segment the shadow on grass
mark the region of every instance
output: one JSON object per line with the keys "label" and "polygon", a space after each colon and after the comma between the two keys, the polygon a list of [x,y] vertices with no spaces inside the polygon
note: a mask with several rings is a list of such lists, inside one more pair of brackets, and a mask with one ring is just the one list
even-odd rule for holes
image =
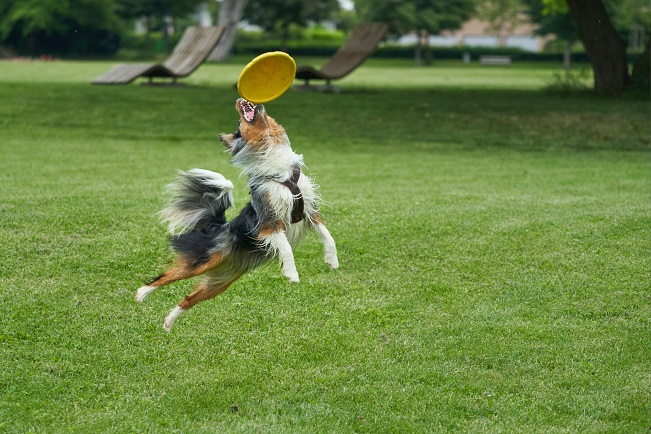
{"label": "shadow on grass", "polygon": [[[650,139],[648,127],[649,107],[647,102],[628,98],[614,99],[583,92],[568,96],[545,91],[430,88],[401,90],[348,86],[340,94],[288,92],[278,99],[266,104],[267,111],[286,128],[294,144],[300,147],[318,146],[346,151],[363,150],[366,146],[383,147],[388,152],[400,152],[405,149],[446,149],[453,143],[457,149],[479,149],[506,148],[519,151],[592,150],[648,151]],[[191,140],[213,142],[219,132],[231,132],[237,128],[237,115],[234,109],[237,92],[230,86],[215,87],[189,85],[183,88],[155,88],[136,86],[94,86],[76,83],[17,83],[0,88],[0,97],[4,102],[0,110],[5,139],[20,139],[26,129],[36,135],[105,137],[136,142],[142,139],[175,142]]]}

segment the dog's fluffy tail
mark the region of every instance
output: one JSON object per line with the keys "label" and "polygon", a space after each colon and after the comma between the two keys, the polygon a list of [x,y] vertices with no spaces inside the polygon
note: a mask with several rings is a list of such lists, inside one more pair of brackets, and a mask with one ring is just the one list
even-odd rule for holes
{"label": "dog's fluffy tail", "polygon": [[229,207],[234,207],[233,192],[233,184],[219,173],[201,169],[193,169],[187,172],[180,171],[177,180],[168,186],[172,194],[171,202],[160,214],[162,221],[168,225],[169,232],[173,235],[178,235],[192,230],[205,228],[215,224],[222,224],[226,223],[225,212]]}

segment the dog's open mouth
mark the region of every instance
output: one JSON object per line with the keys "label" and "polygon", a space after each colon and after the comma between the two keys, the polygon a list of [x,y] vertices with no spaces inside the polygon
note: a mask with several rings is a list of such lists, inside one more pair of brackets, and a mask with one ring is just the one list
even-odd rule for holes
{"label": "dog's open mouth", "polygon": [[243,118],[249,123],[253,121],[255,117],[255,111],[256,105],[251,103],[245,99],[241,98],[239,102],[239,110]]}

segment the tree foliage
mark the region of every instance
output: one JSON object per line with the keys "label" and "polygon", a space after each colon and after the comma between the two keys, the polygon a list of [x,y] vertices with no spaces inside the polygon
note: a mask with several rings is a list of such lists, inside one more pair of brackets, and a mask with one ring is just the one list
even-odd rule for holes
{"label": "tree foliage", "polygon": [[369,0],[355,0],[355,8],[363,21],[378,21],[390,23],[394,32],[401,34],[413,31],[419,31],[423,30],[431,34],[437,34],[445,30],[452,30],[460,27],[474,12],[475,0],[387,0],[383,1]]}
{"label": "tree foliage", "polygon": [[145,46],[145,51],[149,53],[151,44],[150,35],[151,30],[155,28],[161,28],[163,35],[163,43],[165,48],[168,49],[169,40],[168,27],[166,24],[167,17],[171,19],[184,16],[196,10],[197,6],[205,0],[114,0],[116,3],[116,12],[122,19],[129,19],[144,18],[144,23],[146,27]]}
{"label": "tree foliage", "polygon": [[431,53],[428,43],[428,34],[438,34],[445,30],[451,30],[459,28],[464,22],[472,16],[475,6],[474,0],[387,0],[379,2],[372,0],[355,0],[355,7],[362,21],[376,21],[390,23],[392,33],[404,34],[410,32],[415,32],[419,35],[418,42],[415,52],[415,59],[417,64],[431,64]]}
{"label": "tree foliage", "polygon": [[244,16],[250,23],[258,25],[267,31],[279,33],[285,45],[289,37],[290,25],[306,26],[310,20],[316,22],[332,18],[339,10],[339,4],[337,0],[249,0],[245,12]]}
{"label": "tree foliage", "polygon": [[120,40],[127,24],[130,20],[142,16],[161,18],[166,15],[175,16],[183,16],[193,11],[202,0],[0,0],[0,42],[11,45],[16,51],[30,55],[49,54],[82,56],[111,54],[119,48]]}
{"label": "tree foliage", "polygon": [[[525,0],[530,15],[534,22],[541,24],[541,34],[555,34],[563,38],[568,38],[567,32],[577,31],[566,0]],[[651,25],[651,6],[647,0],[603,0],[602,3],[613,25],[621,36],[626,37],[631,29],[637,27],[649,29]]]}
{"label": "tree foliage", "polygon": [[176,17],[184,16],[194,11],[200,3],[206,0],[115,0],[116,6],[116,13],[123,18],[138,18],[142,16],[162,20],[165,16]]}
{"label": "tree foliage", "polygon": [[550,0],[526,0],[527,11],[532,21],[540,26],[536,32],[541,35],[547,35],[554,34],[559,38],[568,41],[573,41],[577,39],[577,29],[565,2],[550,3]]}
{"label": "tree foliage", "polygon": [[0,20],[0,37],[4,38],[17,29],[20,35],[25,36],[39,32],[46,34],[55,34],[64,32],[74,25],[104,29],[113,29],[117,24],[116,17],[112,14],[113,0],[78,0],[73,3],[69,0],[3,0],[2,13]]}
{"label": "tree foliage", "polygon": [[488,31],[500,35],[500,43],[502,43],[502,36],[506,33],[511,32],[521,21],[524,10],[524,6],[522,0],[479,0],[476,6],[476,16],[480,19],[488,22]]}
{"label": "tree foliage", "polygon": [[101,54],[114,51],[119,44],[120,22],[114,11],[114,0],[3,0],[0,9],[0,40],[30,54],[53,53],[57,54],[61,53],[81,55],[95,53]]}

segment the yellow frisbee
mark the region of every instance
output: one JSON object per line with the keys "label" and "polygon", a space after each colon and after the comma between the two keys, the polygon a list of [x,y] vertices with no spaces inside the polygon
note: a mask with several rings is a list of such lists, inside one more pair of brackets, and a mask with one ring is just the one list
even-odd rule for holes
{"label": "yellow frisbee", "polygon": [[276,52],[268,52],[258,56],[245,66],[239,77],[237,85],[238,92],[241,97],[254,104],[261,104],[275,99],[282,95],[291,85],[295,77],[296,69],[296,64],[293,58],[284,52],[274,51]]}

